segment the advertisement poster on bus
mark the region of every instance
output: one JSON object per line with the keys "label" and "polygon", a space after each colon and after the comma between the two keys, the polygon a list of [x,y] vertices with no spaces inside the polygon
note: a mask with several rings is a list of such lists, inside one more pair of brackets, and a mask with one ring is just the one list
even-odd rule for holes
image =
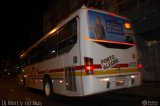
{"label": "advertisement poster on bus", "polygon": [[[114,41],[119,42],[134,43],[132,36],[125,35],[127,34],[125,33],[124,32],[124,28],[123,24],[128,21],[124,19],[119,17],[113,16],[106,14],[94,11],[89,10],[88,13],[88,21],[89,33],[89,37],[93,39],[104,40]],[[127,40],[128,39],[130,40]]]}

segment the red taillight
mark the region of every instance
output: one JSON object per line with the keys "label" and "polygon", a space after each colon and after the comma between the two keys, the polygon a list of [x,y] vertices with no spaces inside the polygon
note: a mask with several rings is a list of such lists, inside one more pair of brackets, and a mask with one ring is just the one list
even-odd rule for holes
{"label": "red taillight", "polygon": [[85,66],[85,74],[94,74],[94,67],[92,66]]}
{"label": "red taillight", "polygon": [[93,59],[88,57],[84,57],[84,61],[85,69],[85,74],[94,74],[93,60]]}
{"label": "red taillight", "polygon": [[142,64],[137,64],[138,69],[142,69],[143,68]]}
{"label": "red taillight", "polygon": [[84,57],[84,63],[85,65],[89,65],[89,66],[93,64],[93,59],[88,57]]}

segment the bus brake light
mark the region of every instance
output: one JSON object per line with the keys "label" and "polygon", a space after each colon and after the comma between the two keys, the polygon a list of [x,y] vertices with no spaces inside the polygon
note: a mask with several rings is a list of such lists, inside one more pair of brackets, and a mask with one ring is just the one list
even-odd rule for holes
{"label": "bus brake light", "polygon": [[93,64],[93,59],[88,57],[84,57],[84,63],[85,65],[89,65],[89,66]]}
{"label": "bus brake light", "polygon": [[142,69],[143,68],[142,64],[137,64],[138,69]]}
{"label": "bus brake light", "polygon": [[85,69],[85,74],[94,74],[93,60],[93,59],[88,57],[84,57],[84,61]]}
{"label": "bus brake light", "polygon": [[92,66],[85,66],[85,74],[91,74],[89,75],[94,74],[94,67]]}

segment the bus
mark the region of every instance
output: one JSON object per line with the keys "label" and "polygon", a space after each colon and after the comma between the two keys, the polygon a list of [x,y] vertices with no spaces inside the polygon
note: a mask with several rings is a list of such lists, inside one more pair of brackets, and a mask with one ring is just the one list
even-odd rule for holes
{"label": "bus", "polygon": [[19,78],[22,85],[26,87],[43,90],[46,97],[50,97],[56,94],[67,96],[85,96],[102,93],[109,91],[133,87],[141,85],[141,71],[142,65],[138,63],[138,56],[136,47],[134,31],[133,32],[132,24],[130,20],[124,17],[111,13],[104,11],[86,7],[83,6],[71,14],[45,35],[20,55],[22,66],[23,75]]}

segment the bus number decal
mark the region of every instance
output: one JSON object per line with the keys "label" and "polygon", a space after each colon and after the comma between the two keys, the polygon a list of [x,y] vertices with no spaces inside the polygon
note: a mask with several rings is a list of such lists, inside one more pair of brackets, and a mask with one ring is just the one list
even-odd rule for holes
{"label": "bus number decal", "polygon": [[119,62],[118,58],[115,57],[115,55],[112,55],[108,57],[102,60],[101,59],[101,64],[104,70],[106,70],[111,67],[115,65]]}

